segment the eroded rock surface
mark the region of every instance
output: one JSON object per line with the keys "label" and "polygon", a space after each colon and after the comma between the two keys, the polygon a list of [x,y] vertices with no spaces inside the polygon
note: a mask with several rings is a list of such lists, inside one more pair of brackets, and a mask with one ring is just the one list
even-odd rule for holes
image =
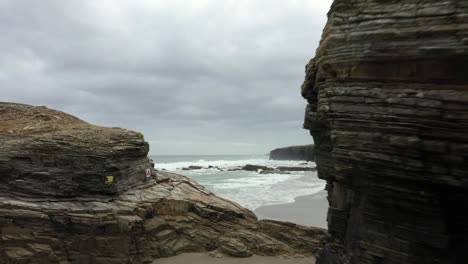
{"label": "eroded rock surface", "polygon": [[319,264],[357,263],[468,263],[468,213],[468,143],[468,2],[456,0],[439,1],[433,0],[382,1],[368,0],[335,0],[315,58],[306,66],[306,78],[301,92],[308,101],[304,127],[310,130],[314,138],[319,177],[327,181],[329,203],[328,223],[331,239],[320,253]]}
{"label": "eroded rock surface", "polygon": [[[91,194],[117,194],[131,188],[144,180],[146,169],[152,168],[146,155],[150,147],[144,140],[142,134],[119,128],[113,128],[101,127],[89,124],[75,117],[62,112],[49,109],[45,107],[39,107],[17,104],[0,103],[0,175],[0,193],[28,196],[51,196],[62,197]],[[107,184],[107,176],[113,176],[113,184]]]}
{"label": "eroded rock surface", "polygon": [[[104,264],[115,263],[151,263],[157,258],[169,256],[184,252],[196,252],[213,251],[217,254],[228,254],[245,258],[251,254],[270,255],[314,255],[321,245],[326,234],[324,230],[268,220],[258,221],[253,213],[233,202],[220,198],[186,177],[166,172],[151,171],[151,177],[146,179],[146,169],[151,167],[147,157],[148,147],[141,134],[118,128],[104,128],[91,125],[67,114],[42,107],[10,104],[0,104],[1,139],[0,156],[0,264],[29,263],[35,264],[56,263]],[[113,180],[109,182],[108,175],[114,175]]]}

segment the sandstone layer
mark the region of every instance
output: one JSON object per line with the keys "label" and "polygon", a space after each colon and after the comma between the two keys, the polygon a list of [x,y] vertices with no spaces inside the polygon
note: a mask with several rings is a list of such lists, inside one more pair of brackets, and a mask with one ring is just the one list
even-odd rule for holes
{"label": "sandstone layer", "polygon": [[[110,128],[94,126],[68,114],[43,107],[35,107],[27,105],[0,103],[0,140],[2,144],[0,148],[0,193],[5,194],[14,194],[20,196],[39,196],[72,197],[77,195],[96,194],[116,194],[131,188],[145,179],[145,170],[151,168],[147,155],[150,146],[144,141],[142,134],[119,128]],[[107,176],[113,176],[113,183],[108,185]]]}
{"label": "sandstone layer", "polygon": [[314,145],[305,145],[303,146],[293,146],[281,148],[273,149],[275,150],[270,151],[269,159],[272,160],[295,160],[314,161]]}
{"label": "sandstone layer", "polygon": [[320,254],[319,264],[364,263],[468,263],[468,216],[466,212],[468,208],[468,1],[403,0],[387,1],[363,0],[335,0],[328,15],[328,21],[315,57],[308,63],[302,93],[308,102],[304,126],[313,134],[319,178],[326,180],[329,200],[328,225],[331,238]]}
{"label": "sandstone layer", "polygon": [[151,167],[147,157],[148,145],[141,134],[123,129],[93,126],[70,115],[43,107],[1,103],[0,108],[0,135],[2,142],[0,149],[0,264],[29,263],[35,264],[56,263],[102,264],[117,263],[151,263],[157,258],[170,256],[185,252],[200,252],[213,251],[215,255],[222,254],[239,257],[247,257],[253,254],[266,255],[299,255],[313,256],[320,247],[326,234],[324,230],[268,220],[258,221],[253,213],[233,202],[220,198],[186,177],[166,172],[158,172],[150,169],[150,177],[146,178],[146,170]]}

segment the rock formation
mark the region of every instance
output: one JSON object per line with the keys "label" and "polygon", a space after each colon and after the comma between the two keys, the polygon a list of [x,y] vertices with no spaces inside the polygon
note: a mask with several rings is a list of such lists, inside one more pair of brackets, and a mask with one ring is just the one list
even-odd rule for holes
{"label": "rock formation", "polygon": [[293,146],[281,148],[278,148],[271,151],[269,157],[270,160],[295,160],[314,161],[314,145],[306,145],[302,146]]}
{"label": "rock formation", "polygon": [[244,166],[240,169],[247,171],[256,171],[254,172],[261,170],[267,170],[273,171],[274,169],[274,168],[261,165],[256,165],[248,164]]}
{"label": "rock formation", "polygon": [[290,174],[290,172],[295,171],[316,171],[316,167],[291,167],[287,166],[269,167],[261,165],[257,165],[247,164],[241,168],[241,170],[257,172],[261,174]]}
{"label": "rock formation", "polygon": [[[0,139],[2,143],[0,147],[0,192],[32,197],[37,196],[71,197],[90,194],[118,194],[135,186],[144,180],[146,169],[152,168],[146,155],[149,149],[148,145],[143,139],[142,134],[119,128],[108,128],[91,125],[73,116],[46,108],[15,104],[0,104]],[[113,176],[112,184],[108,183],[107,176]]]}
{"label": "rock formation", "polygon": [[215,251],[220,254],[246,257],[252,254],[271,255],[313,255],[321,245],[325,234],[324,230],[268,220],[258,221],[253,213],[237,204],[218,197],[193,181],[183,176],[153,170],[147,157],[148,145],[141,134],[123,129],[94,126],[67,114],[42,107],[1,103],[0,108],[0,222],[0,264],[27,263],[37,264],[54,263],[106,264],[113,263],[150,263],[156,258],[169,256],[184,252]]}
{"label": "rock formation", "polygon": [[328,198],[329,202],[328,223],[331,238],[320,254],[319,264],[363,263],[468,263],[468,216],[465,212],[468,208],[468,2],[456,0],[437,1],[433,0],[385,0],[335,0],[328,15],[328,21],[315,57],[308,63],[302,93],[308,102],[304,126],[313,134],[319,177],[327,181]]}

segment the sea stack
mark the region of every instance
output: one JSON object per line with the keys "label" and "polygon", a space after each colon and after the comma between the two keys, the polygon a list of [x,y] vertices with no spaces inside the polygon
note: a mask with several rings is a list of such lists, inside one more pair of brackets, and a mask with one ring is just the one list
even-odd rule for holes
{"label": "sea stack", "polygon": [[279,148],[272,150],[269,155],[269,159],[272,160],[297,160],[310,161],[314,161],[314,145],[312,144],[313,145],[294,146]]}
{"label": "sea stack", "polygon": [[297,255],[314,256],[321,246],[326,234],[326,230],[275,221],[258,220],[252,212],[231,201],[218,197],[197,183],[184,176],[171,173],[154,171],[147,156],[149,147],[142,134],[125,129],[101,127],[89,124],[71,115],[44,107],[6,103],[0,103],[0,235],[0,264],[26,263],[31,264],[55,263],[68,264],[150,263],[158,258],[171,256],[184,252],[202,252],[213,251],[215,255],[247,257],[253,254],[268,255]]}
{"label": "sea stack", "polygon": [[301,93],[308,101],[304,127],[310,130],[315,142],[315,153],[319,177],[327,182],[329,204],[328,225],[331,238],[319,255],[318,264],[379,263],[398,264],[421,263],[468,263],[468,214],[468,146],[468,2],[456,0],[439,1],[433,0],[385,1],[363,0],[355,1],[335,0],[328,15],[328,21],[315,57],[306,65],[306,76]]}

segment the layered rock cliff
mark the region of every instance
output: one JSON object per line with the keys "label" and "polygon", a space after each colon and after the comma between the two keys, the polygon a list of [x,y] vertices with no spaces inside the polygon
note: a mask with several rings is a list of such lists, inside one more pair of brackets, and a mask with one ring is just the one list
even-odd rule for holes
{"label": "layered rock cliff", "polygon": [[170,173],[153,171],[147,158],[148,146],[141,134],[123,129],[99,127],[87,123],[65,113],[41,107],[15,104],[0,103],[0,246],[0,264],[29,263],[35,264],[56,263],[104,264],[115,263],[150,263],[156,258],[170,256],[183,252],[213,251],[231,256],[246,257],[252,254],[271,255],[314,255],[325,236],[324,230],[268,220],[258,221],[253,213],[233,202],[220,198],[186,177]]}
{"label": "layered rock cliff", "polygon": [[314,161],[314,145],[305,145],[303,146],[293,146],[281,148],[273,149],[275,150],[270,151],[269,159],[272,160],[295,160]]}
{"label": "layered rock cliff", "polygon": [[[28,196],[42,196],[73,197],[78,195],[97,194],[118,194],[135,186],[145,180],[145,170],[151,168],[147,155],[149,148],[148,144],[143,140],[143,134],[119,128],[110,128],[94,126],[68,114],[43,107],[15,104],[8,104],[2,103],[0,107],[0,140],[2,144],[0,151],[0,192]],[[107,176],[113,176],[113,183],[108,185]]]}
{"label": "layered rock cliff", "polygon": [[368,0],[335,0],[328,15],[328,21],[315,57],[308,63],[302,93],[308,102],[304,127],[310,130],[315,142],[315,152],[319,178],[326,180],[329,200],[328,225],[331,238],[320,254],[319,264],[358,263],[468,263],[468,217],[466,213],[468,206],[468,2],[456,0],[437,1],[433,0],[382,1]]}

